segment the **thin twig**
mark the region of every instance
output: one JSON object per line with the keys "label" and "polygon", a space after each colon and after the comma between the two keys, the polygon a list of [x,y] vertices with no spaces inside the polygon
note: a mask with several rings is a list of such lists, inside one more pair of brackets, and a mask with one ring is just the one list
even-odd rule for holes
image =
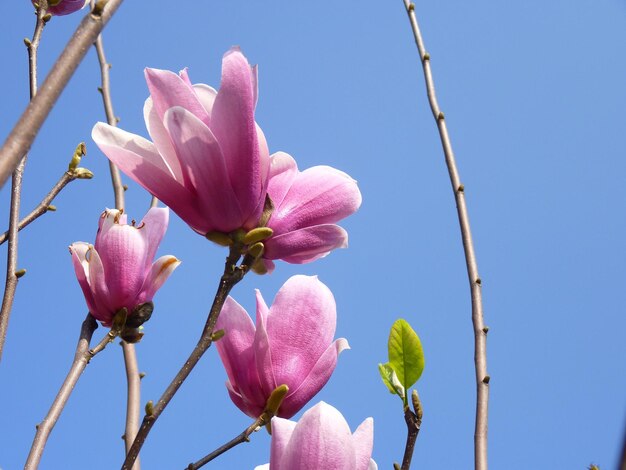
{"label": "thin twig", "polygon": [[430,106],[438,128],[452,187],[455,197],[463,244],[471,293],[472,315],[475,343],[474,357],[477,394],[476,407],[474,446],[475,454],[475,470],[488,470],[487,449],[488,419],[489,384],[490,378],[487,372],[487,363],[486,340],[488,328],[484,325],[481,288],[481,280],[479,276],[475,252],[472,239],[469,217],[466,205],[464,187],[461,182],[443,113],[440,109],[436,97],[430,62],[430,56],[426,51],[416,17],[414,4],[407,0],[403,0],[409,17],[422,64]]}
{"label": "thin twig", "polygon": [[197,470],[227,451],[244,442],[249,442],[249,438],[251,434],[257,431],[268,423],[268,416],[264,413],[258,418],[247,428],[237,436],[225,444],[221,446],[201,459],[194,463],[190,463],[186,468],[186,470]]}
{"label": "thin twig", "polygon": [[91,338],[98,325],[92,316],[89,313],[82,323],[80,335],[73,362],[69,372],[58,393],[48,413],[44,419],[37,427],[37,430],[24,470],[33,470],[37,469],[43,453],[49,435],[57,421],[74,387],[85,368],[95,353],[89,349]]}
{"label": "thin twig", "polygon": [[241,246],[236,244],[231,247],[225,264],[225,268],[208,317],[200,339],[191,354],[151,411],[151,413],[144,416],[141,426],[133,444],[122,466],[122,470],[130,470],[154,424],[205,352],[209,349],[213,341],[212,334],[222,308],[230,291],[247,273],[251,264],[244,258],[241,265],[237,266],[240,255]]}
{"label": "thin twig", "polygon": [[4,185],[8,177],[18,164],[23,155],[27,153],[42,125],[54,104],[70,79],[89,48],[120,5],[123,0],[99,0],[96,4],[96,8],[85,16],[81,22],[45,80],[40,91],[27,107],[0,149],[0,187]]}
{"label": "thin twig", "polygon": [[[42,200],[29,214],[19,221],[18,230],[21,230],[38,218],[50,210],[50,205],[54,199],[59,193],[68,183],[77,179],[75,173],[68,171],[63,174],[59,180]],[[9,233],[7,230],[6,232],[0,235],[0,245],[7,241]]]}
{"label": "thin twig", "polygon": [[[121,340],[127,381],[127,405],[124,437],[125,452],[128,453],[137,433],[139,427],[141,388],[141,379],[139,373],[135,348],[134,344]],[[107,121],[112,126],[117,126],[118,120],[114,111],[110,88],[110,78],[109,71],[112,65],[106,61],[102,34],[99,34],[94,44],[97,55],[101,73],[101,84],[99,88],[103,101],[103,105]],[[123,211],[125,204],[125,192],[119,170],[112,161],[108,161],[114,195],[115,208]],[[131,469],[140,470],[140,463],[138,458]],[[91,0],[92,9],[95,5],[95,0]]]}
{"label": "thin twig", "polygon": [[401,470],[409,470],[417,437],[420,431],[421,421],[416,415],[408,406],[405,410],[405,420],[407,427],[407,439],[402,463]]}
{"label": "thin twig", "polygon": [[[101,71],[101,86],[99,90],[102,96],[104,108],[108,124],[112,126],[117,126],[118,120],[114,112],[110,90],[110,83],[109,70],[112,66],[106,60],[102,36],[100,33],[95,42],[95,47]],[[112,161],[109,161],[109,166],[114,193],[116,209],[120,210],[124,208],[124,189],[119,171]]]}
{"label": "thin twig", "polygon": [[[19,160],[12,174],[8,238],[7,262],[5,286],[0,314],[0,360],[1,360],[8,327],[8,323],[12,308],[19,277],[22,276],[17,274],[18,252],[18,232],[22,182],[27,156],[26,151],[18,154]],[[32,39],[26,41],[29,61],[29,93],[31,102],[37,93],[37,52],[44,26],[46,22],[44,18],[46,14],[47,1],[45,0],[38,7],[36,13],[36,23]]]}
{"label": "thin twig", "polygon": [[[126,454],[128,453],[137,433],[139,426],[140,410],[141,378],[137,364],[136,352],[134,345],[125,341],[121,341],[124,359],[127,382],[127,402],[126,421],[124,437],[125,447]],[[140,466],[138,458],[133,466],[133,470],[139,470]]]}

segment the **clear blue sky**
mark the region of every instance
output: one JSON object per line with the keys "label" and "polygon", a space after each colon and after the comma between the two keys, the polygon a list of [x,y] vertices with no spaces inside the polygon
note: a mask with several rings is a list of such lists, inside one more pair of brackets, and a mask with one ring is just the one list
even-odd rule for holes
{"label": "clear blue sky", "polygon": [[[615,468],[626,419],[626,252],[626,5],[622,0],[491,2],[419,2],[416,9],[431,58],[440,103],[448,122],[468,200],[484,293],[491,381],[490,462],[493,469],[583,469],[594,461],[604,470]],[[422,337],[427,366],[418,386],[426,411],[414,458],[415,468],[463,469],[472,467],[474,396],[473,348],[468,285],[453,199],[436,130],[426,99],[422,75],[402,1],[364,2],[205,2],[189,1],[125,2],[105,32],[105,47],[112,67],[112,93],[121,128],[146,136],[141,109],[147,93],[142,71],[145,66],[178,70],[186,66],[193,81],[219,85],[221,55],[235,43],[259,69],[260,90],[257,117],[272,150],[292,153],[302,168],[329,163],[358,179],[364,200],[361,210],[343,224],[350,232],[350,247],[308,266],[280,264],[272,276],[250,276],[234,289],[234,297],[252,312],[255,287],[269,300],[292,273],[317,274],[334,292],[338,305],[338,335],[348,338],[353,350],[344,352],[329,385],[310,404],[323,400],[340,409],[353,429],[368,415],[376,421],[374,457],[382,469],[401,459],[406,432],[398,399],[390,395],[378,378],[377,363],[385,360],[387,331],[396,318],[405,317]],[[58,212],[46,215],[22,233],[19,265],[29,270],[19,286],[0,372],[0,468],[10,470],[23,467],[37,422],[42,419],[69,367],[86,308],[66,248],[74,240],[93,241],[99,212],[113,205],[106,160],[89,138],[92,125],[103,118],[96,58],[92,50],[60,99],[34,146],[25,177],[24,211],[31,209],[64,171],[75,145],[83,139],[89,148],[84,164],[97,175],[92,181],[75,181],[57,198]],[[173,254],[184,261],[155,299],[156,311],[138,348],[140,369],[144,371],[142,402],[157,399],[195,344],[213,297],[225,252],[195,234],[174,216],[159,254]],[[121,348],[115,344],[91,362],[52,434],[41,469],[116,469],[122,461],[125,384]],[[224,386],[225,374],[214,350],[210,350],[153,430],[141,456],[145,469],[182,468],[242,431],[251,421],[230,403]],[[29,0],[4,4],[1,23],[0,134],[3,140],[27,101],[27,57],[21,38],[32,35],[34,20]],[[252,468],[269,460],[269,439],[264,431],[215,462],[214,468]],[[81,14],[55,19],[45,29],[40,52],[43,77],[80,19]],[[139,220],[147,208],[149,197],[128,179],[127,212]],[[1,191],[0,220],[7,220],[8,189]]]}

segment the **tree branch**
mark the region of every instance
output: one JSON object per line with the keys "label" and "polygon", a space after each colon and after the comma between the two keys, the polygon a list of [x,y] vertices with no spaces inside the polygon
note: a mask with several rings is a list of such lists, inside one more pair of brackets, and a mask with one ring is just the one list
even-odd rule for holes
{"label": "tree branch", "polygon": [[[82,324],[80,335],[73,362],[71,367],[48,413],[44,419],[37,427],[37,430],[24,470],[34,470],[38,467],[48,438],[77,382],[88,363],[95,354],[89,347],[93,332],[99,327],[94,319],[89,313]],[[108,335],[105,338],[108,344]]]}
{"label": "tree branch", "polygon": [[224,303],[231,289],[244,277],[252,263],[248,263],[247,256],[238,267],[237,263],[240,258],[241,246],[236,243],[230,247],[229,255],[226,260],[224,271],[202,334],[197,344],[187,360],[176,375],[150,413],[145,415],[134,442],[122,466],[122,470],[130,470],[138,455],[150,431],[154,424],[205,352],[209,349],[213,341],[213,331]]}
{"label": "tree branch", "polygon": [[[111,65],[106,60],[102,36],[100,33],[95,42],[95,47],[101,71],[101,86],[99,90],[102,96],[104,108],[108,124],[112,126],[117,126],[118,120],[114,112],[110,90],[110,81],[109,72]],[[124,189],[119,171],[112,161],[109,161],[109,166],[114,193],[115,201],[115,205],[117,209],[123,209],[125,204],[124,199]]]}
{"label": "tree branch", "polygon": [[249,442],[249,438],[251,434],[257,431],[268,423],[269,416],[264,413],[258,418],[247,428],[237,436],[201,459],[194,463],[190,463],[186,468],[186,470],[197,470],[224,453],[242,443]]}
{"label": "tree branch", "polygon": [[469,217],[466,204],[464,186],[461,182],[448,132],[444,114],[440,109],[437,101],[430,63],[430,56],[426,51],[415,13],[415,5],[408,0],[403,0],[411,24],[423,69],[428,97],[432,113],[436,121],[455,198],[460,226],[471,293],[472,315],[475,343],[474,357],[477,395],[474,444],[476,470],[488,470],[487,449],[489,384],[490,378],[487,372],[486,338],[488,329],[484,324],[481,288],[482,283],[479,276],[475,252],[472,239]]}
{"label": "tree branch", "polygon": [[[18,274],[18,232],[22,182],[27,156],[25,151],[17,154],[17,164],[12,175],[8,237],[7,264],[5,286],[0,314],[0,359],[1,359],[7,332],[9,319],[12,308],[19,277],[25,273]],[[37,92],[37,52],[44,26],[46,22],[45,18],[48,0],[44,0],[38,7],[36,13],[36,23],[32,39],[24,41],[27,47],[29,62],[29,91],[31,103]]]}
{"label": "tree branch", "polygon": [[[50,205],[54,199],[66,185],[77,178],[73,172],[68,171],[63,174],[59,180],[42,200],[29,214],[19,221],[18,230],[21,230],[38,218],[50,210]],[[9,233],[9,231],[5,231],[0,237],[0,245],[7,241]]]}
{"label": "tree branch", "polygon": [[[124,437],[125,447],[126,454],[128,453],[138,431],[140,414],[141,378],[138,368],[135,348],[133,344],[121,341],[123,352],[127,382],[127,402],[126,421]],[[132,470],[140,470],[139,459],[137,459]]]}
{"label": "tree branch", "polygon": [[123,0],[99,0],[92,12],[88,13],[79,25],[42,85],[41,90],[29,104],[0,149],[0,187],[4,185],[9,175],[17,166],[23,155],[27,153],[48,114],[91,45],[118,8]]}

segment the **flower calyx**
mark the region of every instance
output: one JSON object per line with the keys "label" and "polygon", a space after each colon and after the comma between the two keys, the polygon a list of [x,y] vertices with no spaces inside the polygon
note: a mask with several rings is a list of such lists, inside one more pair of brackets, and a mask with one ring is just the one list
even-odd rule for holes
{"label": "flower calyx", "polygon": [[120,336],[124,341],[131,344],[138,343],[145,334],[142,332],[143,326],[141,326],[151,318],[154,308],[154,304],[151,300],[147,302],[143,303],[136,306],[126,320],[124,327],[121,331]]}

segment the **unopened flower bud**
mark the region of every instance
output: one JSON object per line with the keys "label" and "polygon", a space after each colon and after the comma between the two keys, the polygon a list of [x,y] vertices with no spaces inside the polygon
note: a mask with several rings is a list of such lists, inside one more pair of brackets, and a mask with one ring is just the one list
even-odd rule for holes
{"label": "unopened flower bud", "polygon": [[266,227],[259,227],[249,231],[244,237],[243,242],[247,245],[251,245],[264,240],[272,236],[273,232],[272,228]]}

